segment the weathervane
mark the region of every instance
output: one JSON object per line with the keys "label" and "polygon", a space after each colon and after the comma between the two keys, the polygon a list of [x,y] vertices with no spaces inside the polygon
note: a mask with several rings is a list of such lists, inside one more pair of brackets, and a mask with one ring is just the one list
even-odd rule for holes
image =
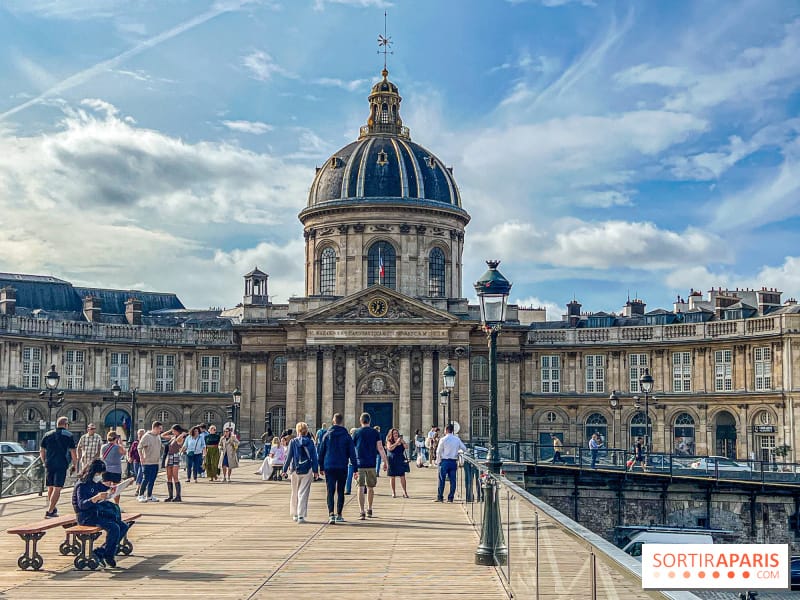
{"label": "weathervane", "polygon": [[[387,54],[393,54],[393,51],[389,50],[389,49],[392,44],[391,38],[387,34],[387,14],[385,10],[384,17],[384,35],[378,35],[378,45],[380,49],[376,52],[384,55],[384,72],[387,72]],[[386,76],[388,72],[383,75]]]}

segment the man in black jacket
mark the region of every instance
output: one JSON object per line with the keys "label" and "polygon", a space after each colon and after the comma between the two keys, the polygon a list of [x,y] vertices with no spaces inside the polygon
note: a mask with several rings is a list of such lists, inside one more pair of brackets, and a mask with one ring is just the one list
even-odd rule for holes
{"label": "man in black jacket", "polygon": [[[347,430],[342,426],[343,416],[337,412],[333,417],[332,425],[323,436],[319,451],[319,458],[320,474],[325,476],[327,491],[327,502],[329,513],[329,524],[343,521],[342,514],[344,503],[344,494],[347,477],[348,462],[352,464],[354,475],[358,473],[358,463],[353,441]],[[338,493],[336,507],[336,512],[334,512],[334,492]]]}

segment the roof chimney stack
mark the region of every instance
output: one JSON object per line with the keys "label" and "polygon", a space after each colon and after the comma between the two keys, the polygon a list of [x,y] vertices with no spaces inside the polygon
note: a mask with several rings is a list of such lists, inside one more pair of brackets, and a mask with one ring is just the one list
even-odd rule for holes
{"label": "roof chimney stack", "polygon": [[12,316],[15,314],[16,302],[16,289],[10,286],[4,286],[0,291],[0,314]]}
{"label": "roof chimney stack", "polygon": [[131,325],[142,325],[142,301],[131,297],[125,303],[125,314],[127,322]]}

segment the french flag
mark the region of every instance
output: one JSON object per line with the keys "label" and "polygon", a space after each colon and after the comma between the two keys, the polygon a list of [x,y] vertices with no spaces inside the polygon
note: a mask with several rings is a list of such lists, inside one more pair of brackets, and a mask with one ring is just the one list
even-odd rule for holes
{"label": "french flag", "polygon": [[382,282],[384,278],[385,274],[385,270],[384,265],[383,258],[381,253],[379,253],[379,281]]}

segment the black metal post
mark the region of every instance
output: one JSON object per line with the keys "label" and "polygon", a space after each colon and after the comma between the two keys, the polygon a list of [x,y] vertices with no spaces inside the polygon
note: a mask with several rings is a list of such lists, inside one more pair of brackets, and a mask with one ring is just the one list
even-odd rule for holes
{"label": "black metal post", "polygon": [[129,434],[131,442],[136,439],[136,433],[138,430],[138,424],[136,412],[137,407],[136,388],[131,388],[131,426]]}
{"label": "black metal post", "polygon": [[[490,566],[499,566],[507,563],[508,550],[505,541],[501,523],[497,484],[494,478],[488,476],[484,481],[484,513],[481,540],[475,555],[476,564]],[[489,368],[490,430],[489,453],[487,457],[487,466],[491,474],[499,476],[502,465],[498,445],[497,355],[497,345],[498,327],[487,327],[489,346]]]}
{"label": "black metal post", "polygon": [[451,390],[447,389],[447,414],[446,425],[450,425],[452,424],[451,415]]}
{"label": "black metal post", "polygon": [[645,441],[646,454],[648,457],[651,452],[650,444],[651,436],[651,429],[649,413],[649,394],[646,390],[644,391],[645,397],[645,417],[646,415],[645,424],[646,428]]}

